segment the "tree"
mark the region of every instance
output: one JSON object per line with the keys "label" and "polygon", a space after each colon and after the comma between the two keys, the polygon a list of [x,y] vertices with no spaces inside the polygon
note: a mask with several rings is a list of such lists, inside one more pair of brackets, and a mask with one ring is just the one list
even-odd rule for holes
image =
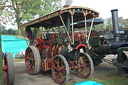
{"label": "tree", "polygon": [[113,27],[112,23],[112,19],[110,18],[107,19],[106,29],[112,29]]}
{"label": "tree", "polygon": [[126,19],[123,19],[123,17],[119,17],[118,20],[119,24],[119,28],[126,28],[127,24],[127,23]]}
{"label": "tree", "polygon": [[[122,28],[127,28],[128,27],[128,23],[127,20],[122,17],[118,17],[118,21],[119,29]],[[108,18],[107,21],[106,28],[109,29],[113,29],[112,18]]]}
{"label": "tree", "polygon": [[61,6],[60,1],[62,0],[4,0],[0,1],[1,4],[0,5],[0,8],[1,6],[0,10],[2,10],[2,14],[4,14],[0,17],[5,18],[3,19],[7,21],[4,21],[4,24],[7,24],[5,23],[12,21],[10,20],[15,21],[11,24],[15,24],[15,22],[17,26],[21,25],[23,23],[31,20],[37,17],[39,17],[45,15],[45,14],[55,10],[59,8],[57,7],[60,7]]}

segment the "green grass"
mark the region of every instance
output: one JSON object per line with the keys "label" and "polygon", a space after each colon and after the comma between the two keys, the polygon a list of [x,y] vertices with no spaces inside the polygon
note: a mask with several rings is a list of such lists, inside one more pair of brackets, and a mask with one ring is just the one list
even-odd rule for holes
{"label": "green grass", "polygon": [[[111,75],[108,73],[110,76],[107,76],[107,72],[105,73],[101,76],[101,79],[100,77],[96,77],[88,79],[84,80],[86,79],[81,79],[76,81],[78,82],[89,81],[97,81],[95,82],[100,83],[104,85],[128,85],[128,78],[127,77],[123,77],[116,73],[111,74]],[[65,85],[73,85],[77,83],[74,82],[69,82]],[[102,73],[101,72],[101,74],[102,74]]]}
{"label": "green grass", "polygon": [[23,59],[19,58],[15,58],[17,59],[13,59],[13,62],[16,62],[25,61],[24,57]]}
{"label": "green grass", "polygon": [[128,78],[122,77],[118,78],[109,80],[104,80],[98,82],[104,85],[128,85]]}

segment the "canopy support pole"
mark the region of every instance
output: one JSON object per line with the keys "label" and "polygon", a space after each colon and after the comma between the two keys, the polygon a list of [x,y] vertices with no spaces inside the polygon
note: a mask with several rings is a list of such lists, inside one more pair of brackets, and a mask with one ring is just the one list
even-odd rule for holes
{"label": "canopy support pole", "polygon": [[87,43],[89,43],[90,36],[93,24],[94,21],[94,17],[93,17],[90,29],[88,37]]}
{"label": "canopy support pole", "polygon": [[60,14],[60,18],[64,27],[67,34],[71,42],[71,39],[68,32],[63,20],[61,15]]}
{"label": "canopy support pole", "polygon": [[87,33],[86,22],[86,14],[85,17],[85,38],[87,44]]}
{"label": "canopy support pole", "polygon": [[72,27],[72,44],[74,44],[74,31],[73,18],[74,12],[72,12],[71,15]]}

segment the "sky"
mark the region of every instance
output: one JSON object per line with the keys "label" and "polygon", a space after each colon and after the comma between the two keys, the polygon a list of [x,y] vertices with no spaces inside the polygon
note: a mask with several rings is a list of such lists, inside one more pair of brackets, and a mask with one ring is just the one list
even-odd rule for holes
{"label": "sky", "polygon": [[95,10],[99,12],[100,14],[99,13],[100,16],[99,17],[107,18],[111,17],[111,11],[110,10],[114,9],[118,9],[118,17],[123,17],[124,19],[128,18],[128,0],[73,0],[72,6],[81,6],[90,8]]}
{"label": "sky", "polygon": [[[118,17],[123,17],[124,19],[128,19],[128,0],[73,0],[73,2],[71,6],[81,6],[90,8],[95,10],[99,12],[99,14],[100,12],[99,17],[105,18],[104,19],[112,17],[111,16],[111,10],[114,9],[118,9]],[[16,26],[8,25],[10,26],[6,26],[6,28],[16,28],[17,30]],[[61,0],[63,1],[65,0]]]}

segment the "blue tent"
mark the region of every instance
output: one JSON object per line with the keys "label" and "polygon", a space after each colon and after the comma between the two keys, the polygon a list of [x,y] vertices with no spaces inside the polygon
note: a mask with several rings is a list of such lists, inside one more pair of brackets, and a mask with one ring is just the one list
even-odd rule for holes
{"label": "blue tent", "polygon": [[11,53],[13,57],[15,53],[20,53],[21,49],[23,49],[25,51],[27,47],[27,45],[26,41],[22,38],[8,35],[1,35],[2,47],[2,49],[3,53],[7,52],[11,52]]}

